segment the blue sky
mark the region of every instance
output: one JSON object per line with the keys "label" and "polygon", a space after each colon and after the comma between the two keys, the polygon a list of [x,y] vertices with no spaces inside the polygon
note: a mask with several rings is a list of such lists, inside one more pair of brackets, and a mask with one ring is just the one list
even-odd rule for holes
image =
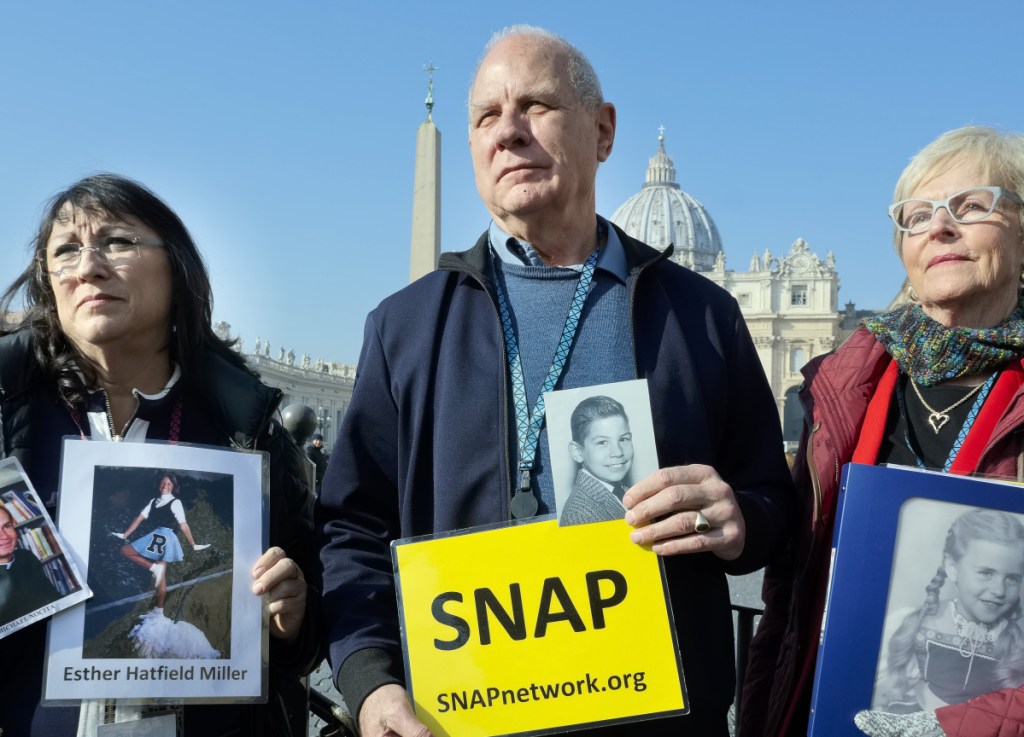
{"label": "blue sky", "polygon": [[753,252],[783,252],[800,236],[821,256],[833,250],[841,277],[840,301],[876,308],[885,307],[903,279],[885,212],[896,178],[910,156],[944,130],[970,123],[1024,129],[1024,103],[1019,84],[1024,3],[1014,0],[975,4],[947,2],[650,2],[384,3],[351,2],[11,2],[0,4],[0,270],[7,283],[28,263],[27,245],[46,199],[89,172],[116,171],[143,181],[175,208],[192,231],[208,261],[214,285],[215,319],[228,321],[250,349],[256,337],[325,359],[356,362],[366,312],[407,282],[415,135],[425,115],[426,62],[436,65],[434,119],[442,133],[443,249],[467,249],[488,224],[487,214],[476,193],[467,149],[465,95],[475,63],[492,30],[526,21],[561,32],[589,55],[619,116],[615,150],[598,177],[598,210],[607,216],[639,189],[661,125],[683,189],[705,204],[722,234],[729,268],[745,270]]}

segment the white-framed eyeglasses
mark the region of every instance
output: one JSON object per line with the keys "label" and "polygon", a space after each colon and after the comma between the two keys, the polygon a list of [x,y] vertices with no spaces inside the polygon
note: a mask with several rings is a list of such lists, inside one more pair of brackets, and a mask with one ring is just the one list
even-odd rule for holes
{"label": "white-framed eyeglasses", "polygon": [[141,255],[142,249],[150,247],[154,248],[163,247],[164,243],[144,239],[137,236],[112,235],[101,238],[95,245],[87,246],[74,242],[60,244],[50,251],[39,254],[40,263],[50,273],[58,276],[63,275],[66,270],[73,270],[79,266],[83,253],[90,250],[97,257],[112,266],[124,265],[138,259]]}
{"label": "white-framed eyeglasses", "polygon": [[995,211],[1002,198],[1010,199],[1020,205],[1024,205],[1024,201],[1015,193],[1001,187],[974,187],[958,192],[943,200],[909,199],[891,204],[888,209],[888,214],[899,231],[911,234],[921,234],[929,228],[937,208],[944,208],[956,223],[968,224],[986,219]]}

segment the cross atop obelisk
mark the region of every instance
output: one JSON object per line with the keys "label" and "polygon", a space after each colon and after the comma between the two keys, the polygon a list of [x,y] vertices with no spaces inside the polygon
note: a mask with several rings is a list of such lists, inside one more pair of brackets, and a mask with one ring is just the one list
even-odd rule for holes
{"label": "cross atop obelisk", "polygon": [[432,121],[432,111],[434,106],[433,89],[433,72],[440,69],[436,67],[431,62],[430,62],[422,68],[428,73],[428,91],[425,103],[427,110],[427,120]]}

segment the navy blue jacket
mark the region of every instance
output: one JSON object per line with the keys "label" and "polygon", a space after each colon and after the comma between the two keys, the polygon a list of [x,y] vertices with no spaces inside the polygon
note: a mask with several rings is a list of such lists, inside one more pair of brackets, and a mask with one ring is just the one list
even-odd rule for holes
{"label": "navy blue jacket", "polygon": [[[383,684],[405,682],[389,543],[394,539],[508,521],[516,440],[509,435],[505,356],[485,233],[471,251],[443,254],[437,270],[386,299],[367,319],[358,377],[323,484],[316,515],[322,538],[323,587],[328,644],[337,685],[355,715],[366,695]],[[763,566],[790,532],[793,493],[783,453],[778,411],[737,304],[726,291],[619,231],[629,266],[628,285],[638,377],[648,379],[659,458],[663,466],[699,463],[713,466],[733,488],[746,520],[747,534],[743,555],[728,564],[710,553],[670,557],[666,565],[692,713],[725,714],[734,692],[732,620],[725,572],[745,573]],[[677,720],[644,723],[645,735],[662,723],[666,729]],[[684,716],[671,733],[697,721]]]}

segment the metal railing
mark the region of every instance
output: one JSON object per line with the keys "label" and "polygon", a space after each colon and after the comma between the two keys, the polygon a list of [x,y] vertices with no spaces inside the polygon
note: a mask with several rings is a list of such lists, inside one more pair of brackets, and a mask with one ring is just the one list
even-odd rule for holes
{"label": "metal railing", "polygon": [[320,737],[356,737],[357,733],[355,722],[347,709],[316,689],[311,686],[310,691],[310,714],[325,723],[319,730]]}

